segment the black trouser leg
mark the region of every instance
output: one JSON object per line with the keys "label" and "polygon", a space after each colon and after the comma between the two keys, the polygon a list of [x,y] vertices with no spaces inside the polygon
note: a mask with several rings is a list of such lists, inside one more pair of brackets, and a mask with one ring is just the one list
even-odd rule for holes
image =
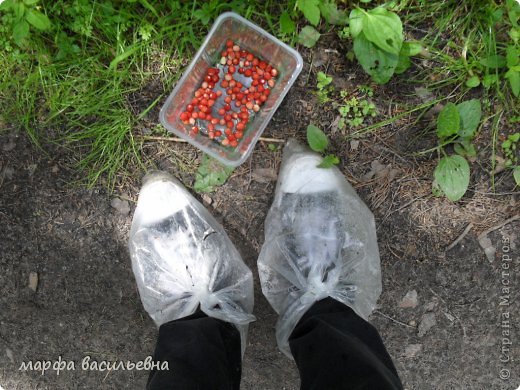
{"label": "black trouser leg", "polygon": [[224,390],[239,389],[241,374],[241,349],[240,334],[234,325],[205,315],[201,310],[190,316],[163,324],[159,330],[159,335],[153,358],[154,361],[168,361],[169,371],[153,370],[150,374],[147,386],[147,390],[194,389],[213,389]]}
{"label": "black trouser leg", "polygon": [[391,359],[376,329],[360,317],[349,307],[331,298],[327,298],[314,304],[305,314],[292,333],[289,342],[291,350],[299,370],[301,379],[301,388],[305,390],[310,389],[386,390],[403,388]]}

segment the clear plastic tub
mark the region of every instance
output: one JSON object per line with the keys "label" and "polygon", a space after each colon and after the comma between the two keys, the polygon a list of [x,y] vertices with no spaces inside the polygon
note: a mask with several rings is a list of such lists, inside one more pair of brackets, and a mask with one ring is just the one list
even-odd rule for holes
{"label": "clear plastic tub", "polygon": [[[186,140],[206,153],[227,165],[235,167],[241,164],[247,159],[265,128],[302,69],[303,61],[299,53],[270,34],[237,14],[228,12],[219,16],[192,62],[186,70],[160,111],[160,120],[167,130]],[[278,72],[275,83],[267,99],[258,112],[251,116],[236,147],[224,146],[205,135],[205,127],[197,135],[191,132],[191,126],[183,123],[180,117],[186,106],[194,98],[194,92],[199,88],[208,69],[217,65],[221,58],[221,54],[228,40],[234,41],[241,47],[275,68]],[[224,105],[223,99],[219,98],[211,109],[215,112]],[[205,126],[202,121],[197,126]],[[247,81],[241,80],[245,86]]]}

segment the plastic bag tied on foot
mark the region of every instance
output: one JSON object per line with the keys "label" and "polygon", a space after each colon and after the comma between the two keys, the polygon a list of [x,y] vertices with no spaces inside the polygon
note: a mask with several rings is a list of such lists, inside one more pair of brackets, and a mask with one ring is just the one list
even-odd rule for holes
{"label": "plastic bag tied on foot", "polygon": [[129,246],[133,269],[144,308],[149,314],[158,326],[172,320],[182,318],[194,313],[199,304],[202,311],[209,316],[235,324],[241,333],[243,351],[245,347],[247,324],[256,318],[252,315],[253,303],[253,283],[252,274],[220,225],[200,203],[175,179],[163,172],[156,172],[147,176],[140,193],[130,233]]}
{"label": "plastic bag tied on foot", "polygon": [[274,200],[265,223],[265,239],[258,261],[259,274],[263,293],[279,316],[276,328],[278,346],[287,356],[291,357],[288,338],[303,315],[315,302],[328,297],[334,298],[354,309],[357,314],[366,319],[373,310],[382,289],[379,254],[374,219],[373,215],[341,173],[336,167],[324,169],[316,166],[322,161],[321,157],[298,144],[296,140],[290,140],[285,148]]}

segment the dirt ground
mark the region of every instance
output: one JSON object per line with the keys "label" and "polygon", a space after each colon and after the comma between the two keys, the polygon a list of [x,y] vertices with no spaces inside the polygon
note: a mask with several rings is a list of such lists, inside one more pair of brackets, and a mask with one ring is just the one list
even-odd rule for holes
{"label": "dirt ground", "polygon": [[[380,332],[406,389],[431,390],[468,389],[516,389],[520,385],[519,280],[518,193],[508,172],[496,174],[495,193],[490,189],[488,131],[485,123],[477,140],[482,146],[478,161],[473,163],[471,189],[458,204],[431,196],[431,178],[436,156],[415,157],[410,153],[431,147],[434,137],[421,137],[429,119],[413,124],[407,117],[351,143],[334,130],[335,111],[319,105],[312,91],[318,69],[333,75],[335,84],[351,90],[370,81],[357,69],[352,69],[326,41],[314,52],[304,52],[306,64],[298,80],[263,135],[281,141],[293,136],[303,140],[305,128],[311,121],[333,135],[331,151],[341,158],[340,168],[375,214],[382,263],[383,293],[371,321]],[[82,179],[70,166],[71,156],[54,147],[44,145],[48,155],[34,147],[16,128],[7,128],[0,140],[0,389],[144,389],[147,371],[107,371],[82,370],[81,363],[86,356],[97,361],[141,361],[153,352],[157,331],[141,305],[130,265],[127,244],[129,227],[138,194],[141,170],[136,170],[110,194],[101,186],[88,190],[74,184]],[[229,181],[210,195],[198,196],[222,223],[255,276],[255,321],[250,328],[242,375],[242,389],[299,389],[298,374],[295,365],[277,350],[274,335],[276,315],[261,294],[255,262],[263,240],[263,222],[271,202],[282,149],[271,150],[266,142],[260,142],[249,160],[235,171]],[[191,188],[200,154],[194,147],[180,143],[147,140],[142,147],[145,166],[168,170]],[[394,97],[414,91],[404,83],[374,89],[375,106],[386,115],[392,114]],[[75,370],[53,371],[19,370],[25,363],[60,360],[75,363]],[[158,123],[156,110],[148,115],[149,128]],[[155,98],[143,92],[143,103]],[[402,97],[412,103],[417,97]],[[451,245],[462,234],[461,241]]]}

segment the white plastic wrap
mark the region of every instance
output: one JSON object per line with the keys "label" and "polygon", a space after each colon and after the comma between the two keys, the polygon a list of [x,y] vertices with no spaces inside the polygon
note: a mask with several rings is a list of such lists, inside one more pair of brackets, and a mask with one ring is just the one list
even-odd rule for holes
{"label": "white plastic wrap", "polygon": [[291,357],[288,338],[303,315],[316,301],[329,297],[344,303],[355,310],[357,314],[366,319],[373,310],[382,289],[379,254],[374,219],[373,215],[341,173],[336,167],[325,169],[316,167],[323,160],[320,156],[299,145],[295,140],[290,140],[285,148],[274,200],[265,223],[265,240],[258,261],[259,274],[263,293],[279,316],[276,328],[278,346],[287,356]]}
{"label": "white plastic wrap", "polygon": [[193,314],[200,303],[201,310],[209,316],[235,324],[241,333],[242,343],[242,351],[244,351],[248,324],[256,318],[252,315],[253,303],[253,283],[252,274],[220,225],[200,203],[174,178],[163,172],[155,172],[146,177],[140,193],[131,228],[129,246],[133,269],[143,306],[158,326],[169,321]]}

